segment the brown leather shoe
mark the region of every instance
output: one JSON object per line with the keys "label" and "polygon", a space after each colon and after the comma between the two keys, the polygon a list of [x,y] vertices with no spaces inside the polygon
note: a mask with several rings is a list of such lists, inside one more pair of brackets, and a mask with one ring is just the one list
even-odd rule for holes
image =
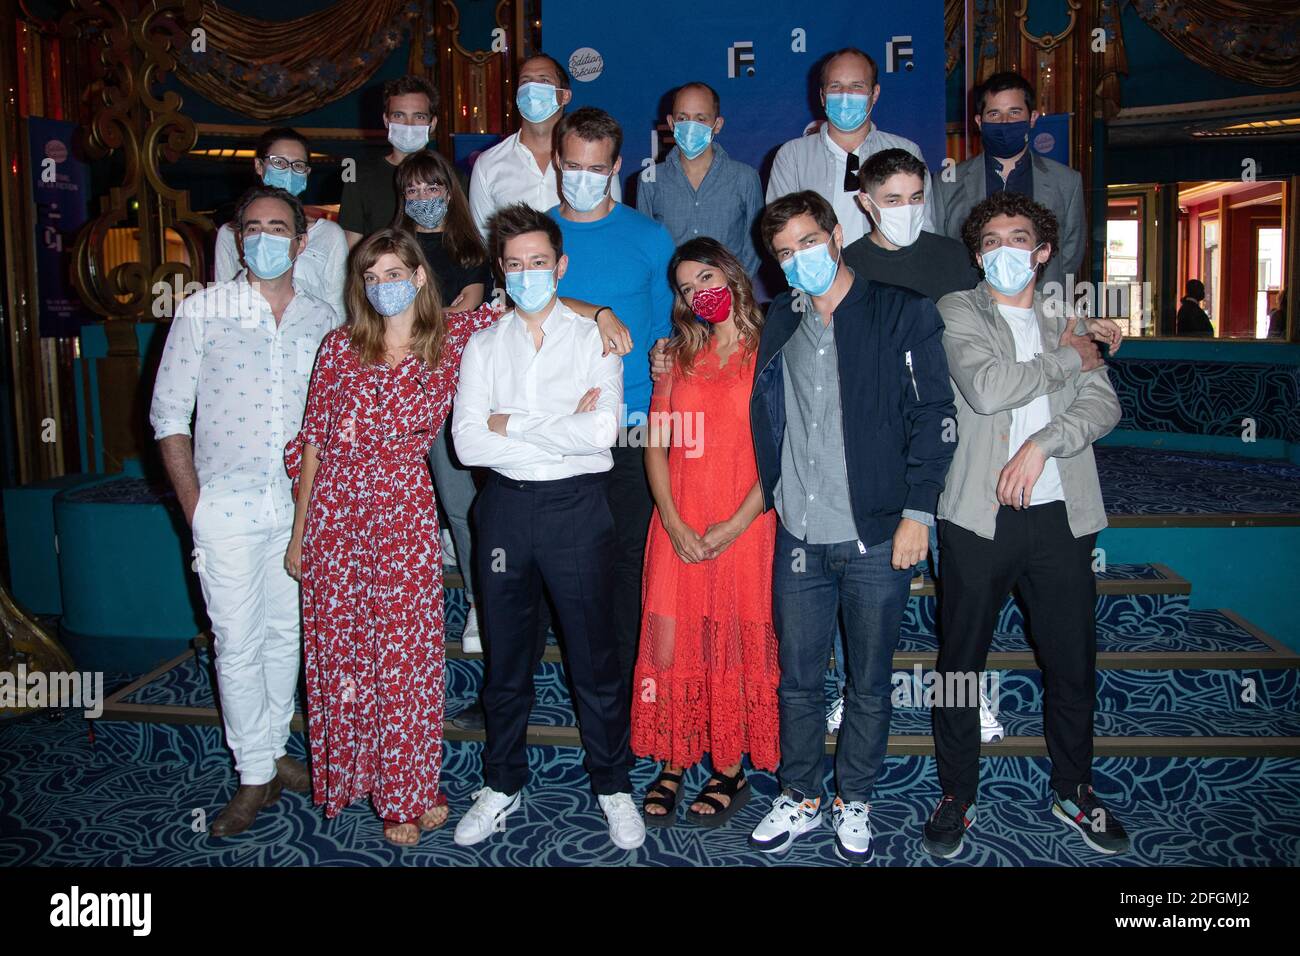
{"label": "brown leather shoe", "polygon": [[251,825],[260,809],[269,806],[278,800],[281,794],[282,786],[278,777],[273,779],[266,785],[240,785],[234,796],[213,822],[210,827],[209,833],[211,838],[223,838],[241,833]]}
{"label": "brown leather shoe", "polygon": [[311,791],[311,778],[307,767],[301,762],[285,754],[275,761],[277,777],[284,789],[294,792],[306,793]]}

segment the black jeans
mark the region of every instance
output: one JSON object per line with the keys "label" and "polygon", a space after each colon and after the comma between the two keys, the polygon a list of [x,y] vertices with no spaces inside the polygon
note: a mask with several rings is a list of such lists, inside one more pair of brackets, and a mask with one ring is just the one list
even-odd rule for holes
{"label": "black jeans", "polygon": [[519,791],[528,780],[527,725],[534,698],[534,673],[539,650],[537,616],[543,583],[551,596],[557,615],[588,774],[598,795],[630,792],[630,704],[613,635],[610,599],[615,546],[614,523],[606,496],[606,474],[586,475],[554,481],[520,482],[493,473],[474,504],[479,537],[475,550],[486,662],[482,699],[485,713],[487,741],[484,751],[484,783],[503,794]]}
{"label": "black jeans", "polygon": [[[1016,589],[1025,609],[1028,630],[1043,671],[1045,740],[1052,763],[1051,784],[1058,794],[1071,794],[1077,785],[1091,783],[1096,672],[1095,581],[1091,562],[1097,534],[1075,538],[1070,530],[1065,504],[1059,501],[1018,510],[1000,507],[992,542],[950,522],[939,522],[943,561],[939,598],[940,644],[937,666],[946,687],[968,686],[983,671],[998,616],[1008,593]],[[980,745],[978,698],[944,701],[933,709],[933,725],[938,771],[943,792],[964,801],[975,799],[978,784]]]}
{"label": "black jeans", "polygon": [[[619,443],[612,448],[613,464],[607,487],[609,507],[613,515],[616,552],[613,561],[612,601],[613,627],[618,649],[619,662],[630,701],[640,633],[643,565],[647,537],[654,506],[645,469],[643,447],[630,447],[625,428],[620,433]],[[634,430],[634,435],[646,429]]]}

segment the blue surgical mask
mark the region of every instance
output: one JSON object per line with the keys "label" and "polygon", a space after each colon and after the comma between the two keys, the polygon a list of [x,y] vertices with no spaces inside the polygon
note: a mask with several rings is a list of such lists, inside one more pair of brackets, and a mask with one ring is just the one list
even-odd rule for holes
{"label": "blue surgical mask", "polygon": [[414,125],[391,122],[388,127],[388,141],[399,151],[405,153],[412,153],[417,152],[425,148],[429,140],[430,128],[429,124],[421,125]]}
{"label": "blue surgical mask", "polygon": [[790,286],[813,296],[820,296],[828,290],[834,281],[838,267],[838,259],[832,259],[829,253],[829,243],[823,243],[816,246],[800,250],[780,264]]}
{"label": "blue surgical mask", "polygon": [[563,170],[562,175],[562,191],[566,202],[574,209],[580,212],[593,211],[603,200],[609,185],[610,175],[603,175],[585,170]]}
{"label": "blue surgical mask", "polygon": [[506,290],[519,309],[530,314],[536,314],[554,295],[556,287],[553,270],[524,270],[505,274]]}
{"label": "blue surgical mask", "polygon": [[244,260],[250,271],[260,279],[269,280],[277,278],[285,273],[292,265],[290,254],[291,238],[259,232],[245,238],[243,242]]}
{"label": "blue surgical mask", "polygon": [[367,284],[365,288],[366,295],[371,305],[383,316],[389,317],[399,314],[411,305],[419,291],[410,279]]}
{"label": "blue surgical mask", "polygon": [[556,113],[560,108],[557,96],[557,88],[553,85],[535,82],[522,84],[517,90],[516,103],[523,118],[529,122],[540,123]]}
{"label": "blue surgical mask", "polygon": [[980,128],[981,139],[984,150],[994,157],[1003,159],[1015,156],[1025,148],[1030,127],[1029,121],[1001,123],[982,122]]}
{"label": "blue surgical mask", "polygon": [[682,153],[688,159],[696,159],[709,145],[713,136],[713,130],[711,126],[690,120],[685,120],[674,123],[674,139]]}
{"label": "blue surgical mask", "polygon": [[1023,291],[1033,278],[1037,267],[1033,261],[1033,255],[1041,247],[1041,243],[1030,251],[1005,245],[981,254],[981,260],[985,278],[991,287],[1004,295],[1013,296]]}
{"label": "blue surgical mask", "polygon": [[266,163],[264,167],[263,183],[268,186],[284,189],[294,196],[300,195],[305,189],[308,181],[306,173],[298,173],[289,168],[278,169]]}
{"label": "blue surgical mask", "polygon": [[447,212],[448,202],[446,197],[437,197],[429,199],[406,200],[404,208],[407,216],[416,222],[419,226],[430,229],[436,229],[442,224]]}
{"label": "blue surgical mask", "polygon": [[847,132],[857,129],[868,119],[871,109],[870,97],[863,93],[831,93],[826,95],[826,111],[829,121],[839,130]]}

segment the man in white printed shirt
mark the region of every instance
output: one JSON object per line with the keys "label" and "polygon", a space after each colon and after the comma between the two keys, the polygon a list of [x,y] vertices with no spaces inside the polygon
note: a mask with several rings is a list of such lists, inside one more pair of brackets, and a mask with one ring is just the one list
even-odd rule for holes
{"label": "man in white printed shirt", "polygon": [[[784,195],[810,189],[830,202],[844,234],[845,247],[870,231],[869,220],[857,202],[859,169],[868,157],[884,149],[901,148],[925,162],[917,144],[903,137],[881,131],[869,117],[880,96],[876,62],[862,50],[849,47],[831,53],[823,60],[820,73],[821,100],[828,119],[818,132],[793,139],[781,146],[773,162],[765,197],[769,204]],[[942,219],[935,205],[939,201],[927,171],[924,184],[925,200],[924,231],[935,232]]]}
{"label": "man in white printed shirt", "polygon": [[463,463],[493,469],[474,506],[479,537],[475,547],[487,661],[482,698],[487,720],[483,789],[455,829],[455,843],[474,846],[505,827],[507,816],[519,806],[528,775],[526,731],[533,700],[533,670],[537,655],[537,612],[543,583],[553,599],[563,640],[587,767],[614,844],[629,851],[644,843],[645,826],[630,794],[630,706],[611,623],[611,592],[615,547],[614,522],[604,485],[614,461],[610,449],[618,434],[623,388],[623,361],[613,353],[602,356],[601,333],[556,298],[556,286],[568,267],[559,226],[552,218],[521,203],[504,208],[492,219],[491,246],[516,309],[470,340],[463,355],[453,418],[453,438]]}
{"label": "man in white printed shirt", "polygon": [[293,525],[293,499],[283,460],[284,446],[300,429],[312,367],[322,337],[339,322],[331,305],[293,287],[291,265],[304,246],[307,227],[302,206],[293,195],[277,187],[257,186],[242,196],[236,217],[240,255],[248,270],[235,280],[217,283],[181,302],[173,319],[155,384],[150,416],[163,461],[194,538],[194,559],[212,626],[215,660],[224,726],[240,780],[235,796],[210,825],[214,839],[245,831],[261,808],[277,800],[282,788],[306,792],[310,785],[306,767],[286,754],[300,659],[298,586],[283,564]]}
{"label": "man in white printed shirt", "polygon": [[[540,52],[522,63],[517,80],[516,104],[521,116],[520,129],[481,154],[474,163],[470,179],[469,200],[474,221],[486,240],[488,236],[488,221],[495,212],[508,205],[520,202],[540,211],[548,210],[560,202],[555,167],[552,161],[552,133],[572,95],[569,76],[557,60]],[[621,201],[621,186],[616,177],[611,185],[611,196],[616,203]]]}

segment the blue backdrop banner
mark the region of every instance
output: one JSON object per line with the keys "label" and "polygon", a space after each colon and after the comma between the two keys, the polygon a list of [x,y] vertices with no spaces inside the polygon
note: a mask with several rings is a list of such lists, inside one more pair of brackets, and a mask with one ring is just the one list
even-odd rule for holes
{"label": "blue backdrop banner", "polygon": [[916,3],[888,3],[877,0],[824,0],[818,4],[756,3],[751,0],[665,0],[654,4],[597,8],[581,0],[546,0],[542,48],[568,67],[573,78],[574,99],[570,109],[590,104],[605,109],[624,127],[622,180],[629,203],[634,195],[633,177],[648,163],[665,158],[672,141],[665,122],[672,90],[688,81],[704,81],[719,92],[725,125],[718,138],[731,156],[759,168],[765,185],[769,166],[778,147],[824,118],[819,101],[816,65],[827,53],[847,45],[861,48],[877,61],[881,96],[871,117],[881,129],[916,141],[932,170],[938,170],[944,156],[945,95],[942,3],[938,0]]}

